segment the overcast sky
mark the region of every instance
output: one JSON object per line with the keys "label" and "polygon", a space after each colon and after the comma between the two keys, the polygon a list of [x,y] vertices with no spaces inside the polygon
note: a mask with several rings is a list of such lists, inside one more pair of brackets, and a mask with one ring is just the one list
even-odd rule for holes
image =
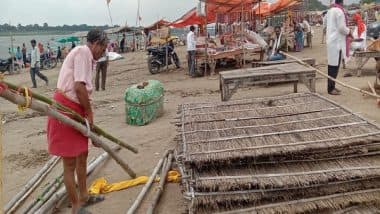
{"label": "overcast sky", "polygon": [[[106,0],[0,0],[2,9],[0,16],[0,23],[10,23],[16,26],[19,22],[23,25],[30,24],[41,24],[46,22],[51,26],[61,25],[66,24],[70,25],[75,24],[102,25],[111,24],[106,4]],[[198,0],[141,0],[141,9],[140,9],[142,20],[140,25],[149,25],[160,18],[164,18],[170,21],[173,21],[198,4]],[[129,26],[133,26],[136,24],[137,4],[138,0],[111,0],[110,7],[113,23],[119,25],[124,25],[127,21]],[[359,1],[357,0],[344,0],[346,2]],[[330,0],[322,0],[326,5]],[[277,0],[267,0],[272,2]]]}
{"label": "overcast sky", "polygon": [[[110,24],[110,19],[108,15],[108,10],[106,4],[106,0],[1,0],[1,6],[0,23],[10,23],[16,26],[19,22],[23,25],[28,24],[41,24],[45,22],[52,26],[67,24],[69,25],[76,24],[101,25]],[[198,0],[141,0],[141,7],[140,11],[142,19],[141,25],[149,25],[158,19],[158,17],[167,19],[170,21],[177,19],[186,12],[197,5]],[[124,25],[127,21],[129,25],[135,26],[137,13],[137,4],[138,0],[111,0],[110,7],[112,18],[114,24]]]}

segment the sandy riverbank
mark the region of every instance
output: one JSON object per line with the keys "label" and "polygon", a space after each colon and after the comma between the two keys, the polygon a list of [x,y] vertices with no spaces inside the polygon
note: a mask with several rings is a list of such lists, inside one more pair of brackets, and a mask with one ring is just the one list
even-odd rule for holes
{"label": "sandy riverbank", "polygon": [[[121,151],[120,154],[139,175],[149,175],[164,151],[175,146],[173,140],[176,134],[175,127],[171,123],[176,115],[177,106],[182,103],[191,102],[220,101],[220,97],[218,76],[207,77],[192,79],[185,74],[187,68],[184,46],[177,49],[184,68],[171,70],[157,75],[151,75],[147,68],[144,52],[130,53],[125,54],[125,59],[111,63],[109,68],[106,91],[93,93],[93,104],[95,108],[95,123],[140,149],[140,153],[135,155],[127,151]],[[6,202],[21,189],[28,179],[34,175],[43,165],[49,157],[46,152],[46,136],[45,132],[46,118],[29,110],[25,113],[19,114],[15,106],[0,98],[0,109],[5,118],[3,143],[4,167],[4,198]],[[165,85],[165,114],[151,124],[141,127],[136,127],[125,124],[124,99],[124,91],[128,86],[149,79],[158,79]],[[343,92],[343,96],[329,96],[326,91],[326,80],[321,78],[317,80],[317,92],[328,97],[362,115],[380,123],[379,109],[375,106],[375,99],[368,97],[364,97],[359,93],[340,87]],[[123,213],[130,207],[142,186],[108,194],[104,202],[88,209],[94,213]],[[169,184],[161,201],[159,209],[159,213],[184,213],[186,202],[182,197],[179,184]],[[268,87],[254,87],[240,90],[231,98],[233,99],[275,95],[291,93],[293,89],[292,85],[285,84]],[[112,183],[130,178],[114,161],[109,160],[99,168],[95,172],[89,179],[89,183],[99,177],[104,177]],[[317,67],[327,72],[326,47],[320,43],[320,29],[316,29],[316,35],[313,40],[313,49],[307,48],[302,52],[292,54],[302,57],[311,57],[317,59]],[[364,68],[362,77],[355,77],[343,78],[341,69],[339,79],[353,86],[368,89],[367,81],[373,82],[375,80],[374,73],[375,63],[372,59]],[[43,81],[38,81],[40,87],[35,91],[50,96],[56,84],[59,68],[47,71],[43,71],[50,79],[50,87],[43,86]],[[17,75],[7,76],[7,80],[18,84],[30,86],[30,78],[28,72]],[[63,167],[59,164],[48,177],[47,181],[58,176]],[[103,152],[98,149],[91,147],[90,152],[90,158]],[[61,213],[70,213],[66,206],[62,206]],[[34,199],[44,186],[43,185],[32,195]],[[348,65],[347,69],[353,69],[354,65],[352,60]],[[300,85],[299,91],[307,91],[306,87]],[[141,207],[140,212],[147,206],[148,199]]]}

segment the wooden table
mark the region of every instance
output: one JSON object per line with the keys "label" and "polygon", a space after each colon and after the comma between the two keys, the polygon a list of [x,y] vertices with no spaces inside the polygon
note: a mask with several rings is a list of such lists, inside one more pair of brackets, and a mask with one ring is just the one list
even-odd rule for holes
{"label": "wooden table", "polygon": [[221,97],[222,101],[226,101],[230,99],[233,93],[240,87],[244,87],[264,84],[275,83],[294,82],[294,92],[296,93],[298,89],[297,88],[298,83],[301,82],[305,84],[311,92],[315,92],[315,87],[316,73],[315,69],[307,67],[303,65],[296,63],[290,63],[288,64],[273,65],[269,66],[256,68],[239,69],[230,71],[220,72],[220,83]]}
{"label": "wooden table", "polygon": [[[274,65],[284,64],[297,62],[297,60],[291,59],[286,59],[284,60],[268,61],[252,62],[252,67],[258,67]],[[312,58],[302,58],[301,60],[306,63],[312,66],[314,66],[316,62],[316,60]]]}
{"label": "wooden table", "polygon": [[357,69],[356,69],[358,73],[356,74],[359,76],[361,75],[362,67],[367,63],[370,58],[380,58],[380,51],[355,51],[353,55],[354,57],[358,59],[357,64],[356,62]]}
{"label": "wooden table", "polygon": [[248,50],[238,49],[225,51],[207,55],[205,54],[196,55],[196,59],[197,61],[202,60],[206,62],[209,65],[210,69],[210,73],[214,73],[215,71],[217,60],[222,59],[233,59],[237,61],[237,67],[241,68],[242,66],[242,62],[244,58],[244,55],[247,54],[253,53],[260,54],[260,60],[264,59],[263,58],[263,50],[260,48],[252,50]]}

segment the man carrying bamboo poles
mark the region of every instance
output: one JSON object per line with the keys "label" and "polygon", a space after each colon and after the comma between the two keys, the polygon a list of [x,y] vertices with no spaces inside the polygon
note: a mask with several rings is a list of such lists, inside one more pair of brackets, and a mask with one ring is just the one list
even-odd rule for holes
{"label": "man carrying bamboo poles", "polygon": [[[63,105],[70,108],[80,114],[87,119],[89,128],[93,125],[93,114],[89,98],[93,90],[92,79],[92,75],[96,61],[104,54],[107,47],[108,41],[106,34],[102,31],[98,30],[90,30],[87,36],[88,45],[79,46],[73,49],[64,60],[63,64],[58,77],[57,89],[54,95],[54,100]],[[62,157],[63,161],[64,175],[64,182],[72,207],[72,214],[82,213],[89,213],[84,207],[104,200],[103,196],[88,195],[87,190],[86,179],[88,147],[88,138],[70,126],[60,122],[49,116],[47,125],[48,147],[49,153],[53,155]],[[75,172],[77,176],[79,191],[79,196],[76,191]]]}
{"label": "man carrying bamboo poles", "polygon": [[[347,58],[349,53],[349,38],[348,38],[351,34],[351,30],[347,26],[348,19],[345,11],[343,7],[343,0],[335,0],[335,2],[329,10],[327,14],[327,35],[326,41],[327,47],[328,75],[336,80],[338,73],[339,69],[342,58]],[[340,95],[341,91],[335,88],[335,81],[328,79],[328,93],[332,95]]]}

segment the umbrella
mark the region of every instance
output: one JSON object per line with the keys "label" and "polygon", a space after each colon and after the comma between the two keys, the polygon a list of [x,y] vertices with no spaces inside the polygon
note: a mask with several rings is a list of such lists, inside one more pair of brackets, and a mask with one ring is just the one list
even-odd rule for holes
{"label": "umbrella", "polygon": [[66,38],[67,40],[67,42],[76,42],[80,41],[78,37],[74,36],[70,36]]}
{"label": "umbrella", "polygon": [[58,43],[66,43],[67,41],[67,39],[65,38],[60,38],[56,40]]}
{"label": "umbrella", "polygon": [[74,36],[68,36],[70,37],[60,38],[56,41],[60,43],[72,42],[76,42],[80,41],[78,37]]}

